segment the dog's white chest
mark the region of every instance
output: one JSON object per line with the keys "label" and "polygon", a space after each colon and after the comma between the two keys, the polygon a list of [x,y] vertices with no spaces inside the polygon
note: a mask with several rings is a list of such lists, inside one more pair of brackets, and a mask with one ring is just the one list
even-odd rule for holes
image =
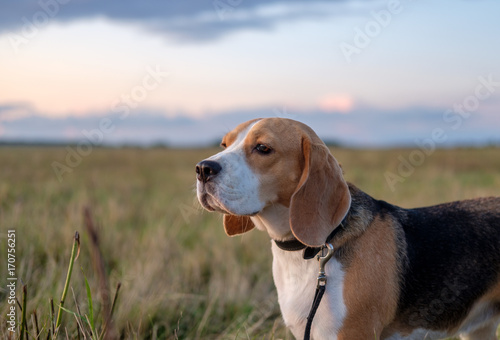
{"label": "dog's white chest", "polygon": [[[273,275],[278,294],[278,300],[285,323],[297,339],[302,339],[308,316],[313,300],[316,287],[319,267],[316,259],[304,260],[301,251],[287,252],[280,249],[272,241],[273,263]],[[343,281],[344,273],[339,262],[333,258],[327,263],[325,270],[327,277],[326,291],[318,309],[312,325],[311,333],[312,339],[337,339],[337,335],[346,314],[346,309],[343,299]]]}

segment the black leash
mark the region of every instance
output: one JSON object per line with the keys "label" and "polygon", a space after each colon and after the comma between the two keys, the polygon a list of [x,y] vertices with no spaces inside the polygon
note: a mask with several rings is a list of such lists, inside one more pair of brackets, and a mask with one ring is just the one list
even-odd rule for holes
{"label": "black leash", "polygon": [[[308,316],[304,334],[304,340],[310,340],[310,334],[313,320],[326,289],[326,281],[327,281],[324,269],[327,262],[333,256],[334,250],[333,246],[329,242],[340,232],[344,230],[345,222],[348,216],[346,216],[339,226],[333,230],[327,238],[325,244],[321,247],[310,247],[304,244],[295,238],[287,241],[274,241],[279,248],[286,251],[295,251],[304,250],[303,257],[306,260],[317,257],[320,267],[317,285],[313,302]],[[327,251],[326,255],[318,254],[326,249]]]}
{"label": "black leash", "polygon": [[327,253],[325,255],[321,254],[316,255],[319,262],[319,274],[317,280],[318,281],[312,306],[308,316],[304,334],[304,340],[310,340],[310,336],[311,328],[313,320],[322,298],[325,292],[326,287],[327,279],[325,272],[325,267],[326,263],[330,260],[334,253],[334,247],[330,243],[326,243],[319,251],[327,250]]}
{"label": "black leash", "polygon": [[318,285],[316,289],[315,295],[311,309],[309,314],[307,318],[307,321],[304,336],[304,340],[310,340],[310,335],[312,323],[313,319],[318,308],[325,291],[325,285],[320,286]]}

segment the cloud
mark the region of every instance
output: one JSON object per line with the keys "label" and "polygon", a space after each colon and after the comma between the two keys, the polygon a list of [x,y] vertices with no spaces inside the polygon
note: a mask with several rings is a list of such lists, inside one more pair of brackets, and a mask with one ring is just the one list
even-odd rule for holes
{"label": "cloud", "polygon": [[[330,15],[337,15],[359,10],[358,6],[350,6],[351,0],[337,0],[333,1],[319,0],[208,0],[193,0],[143,1],[133,0],[111,1],[85,0],[43,0],[35,2],[30,0],[20,0],[14,1],[0,0],[1,9],[0,16],[0,33],[9,32],[18,34],[24,30],[29,31],[28,25],[32,25],[37,29],[52,21],[62,22],[99,17],[103,17],[116,21],[133,23],[152,31],[180,40],[204,40],[218,38],[228,33],[244,29],[255,29],[260,30],[273,28],[279,22]],[[343,5],[341,9],[337,5]],[[376,3],[376,1],[366,3]]]}
{"label": "cloud", "polygon": [[[124,118],[118,114],[104,113],[84,116],[52,118],[43,116],[36,112],[14,119],[0,120],[1,133],[0,141],[47,142],[80,143],[89,141],[99,145],[120,145],[125,144],[146,145],[164,144],[174,146],[190,147],[212,145],[218,143],[223,135],[240,123],[257,117],[283,117],[301,121],[311,126],[323,140],[355,147],[384,147],[405,146],[414,147],[417,142],[432,138],[434,129],[441,129],[448,138],[439,147],[459,145],[484,145],[494,142],[499,143],[497,116],[477,111],[469,119],[464,119],[459,126],[442,118],[446,108],[433,108],[419,107],[396,110],[381,110],[371,107],[362,107],[354,109],[347,114],[337,111],[326,112],[321,108],[306,111],[298,110],[289,110],[285,107],[265,107],[252,109],[244,109],[220,112],[206,118],[169,117],[160,112],[141,110]],[[0,106],[0,118],[6,107],[11,111],[17,110],[15,104]]]}
{"label": "cloud", "polygon": [[332,94],[324,97],[320,99],[319,103],[319,107],[325,111],[339,111],[343,113],[348,113],[353,110],[354,102],[353,98],[347,94]]}
{"label": "cloud", "polygon": [[31,115],[33,111],[30,105],[23,103],[8,103],[10,104],[0,105],[0,122],[5,121],[11,121],[16,120],[27,117]]}

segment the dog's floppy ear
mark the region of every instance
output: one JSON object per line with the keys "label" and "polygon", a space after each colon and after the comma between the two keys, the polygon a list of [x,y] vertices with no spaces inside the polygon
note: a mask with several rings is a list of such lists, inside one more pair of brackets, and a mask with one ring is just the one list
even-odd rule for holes
{"label": "dog's floppy ear", "polygon": [[241,216],[231,215],[225,214],[223,220],[224,227],[225,231],[228,236],[233,236],[241,234],[249,231],[253,229],[254,225],[249,216]]}
{"label": "dog's floppy ear", "polygon": [[313,142],[310,136],[304,135],[302,141],[302,151],[304,159],[304,166],[298,186],[291,198],[290,207],[290,226],[295,237],[301,242],[309,246],[317,247],[324,244],[329,234],[340,224],[350,208],[351,196],[346,182],[343,177],[341,168],[326,146],[319,140]]}

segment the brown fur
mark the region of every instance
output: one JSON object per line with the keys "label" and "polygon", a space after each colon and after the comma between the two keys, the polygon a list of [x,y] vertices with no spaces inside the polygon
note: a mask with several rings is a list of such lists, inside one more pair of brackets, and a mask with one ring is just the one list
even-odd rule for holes
{"label": "brown fur", "polygon": [[350,205],[351,199],[347,184],[343,178],[340,167],[324,144],[316,142],[311,136],[304,136],[302,140],[302,153],[305,160],[305,165],[297,188],[291,199],[290,208],[290,226],[295,237],[304,244],[315,247],[323,245],[327,237],[332,231],[332,226],[338,226],[347,213]]}
{"label": "brown fur", "polygon": [[229,215],[225,214],[223,219],[223,223],[225,231],[228,236],[235,236],[247,232],[251,230],[255,227],[251,219],[247,216],[243,216]]}
{"label": "brown fur", "polygon": [[236,140],[240,133],[253,123],[259,120],[260,119],[255,119],[246,122],[239,125],[231,131],[226,134],[223,138],[221,144],[224,148],[230,146]]}
{"label": "brown fur", "polygon": [[[399,285],[399,268],[397,254],[397,238],[391,226],[392,222],[377,217],[360,237],[354,240],[350,246],[354,256],[347,267],[344,284],[344,294],[347,310],[347,314],[337,339],[362,339],[379,338],[383,328],[393,319],[397,308]],[[370,325],[370,327],[359,327],[360,324],[365,326]]]}
{"label": "brown fur", "polygon": [[[301,175],[305,160],[301,157],[287,157],[287,155],[294,154],[301,155],[301,141],[290,137],[298,135],[297,127],[286,121],[274,119],[267,119],[264,127],[258,122],[245,138],[245,145],[246,159],[248,163],[255,172],[259,174],[262,185],[260,194],[261,200],[271,202],[276,202],[287,207],[289,206],[291,197],[296,189],[295,183],[297,183]],[[254,147],[258,144],[263,144],[273,149],[273,154],[264,157],[256,153]]]}

